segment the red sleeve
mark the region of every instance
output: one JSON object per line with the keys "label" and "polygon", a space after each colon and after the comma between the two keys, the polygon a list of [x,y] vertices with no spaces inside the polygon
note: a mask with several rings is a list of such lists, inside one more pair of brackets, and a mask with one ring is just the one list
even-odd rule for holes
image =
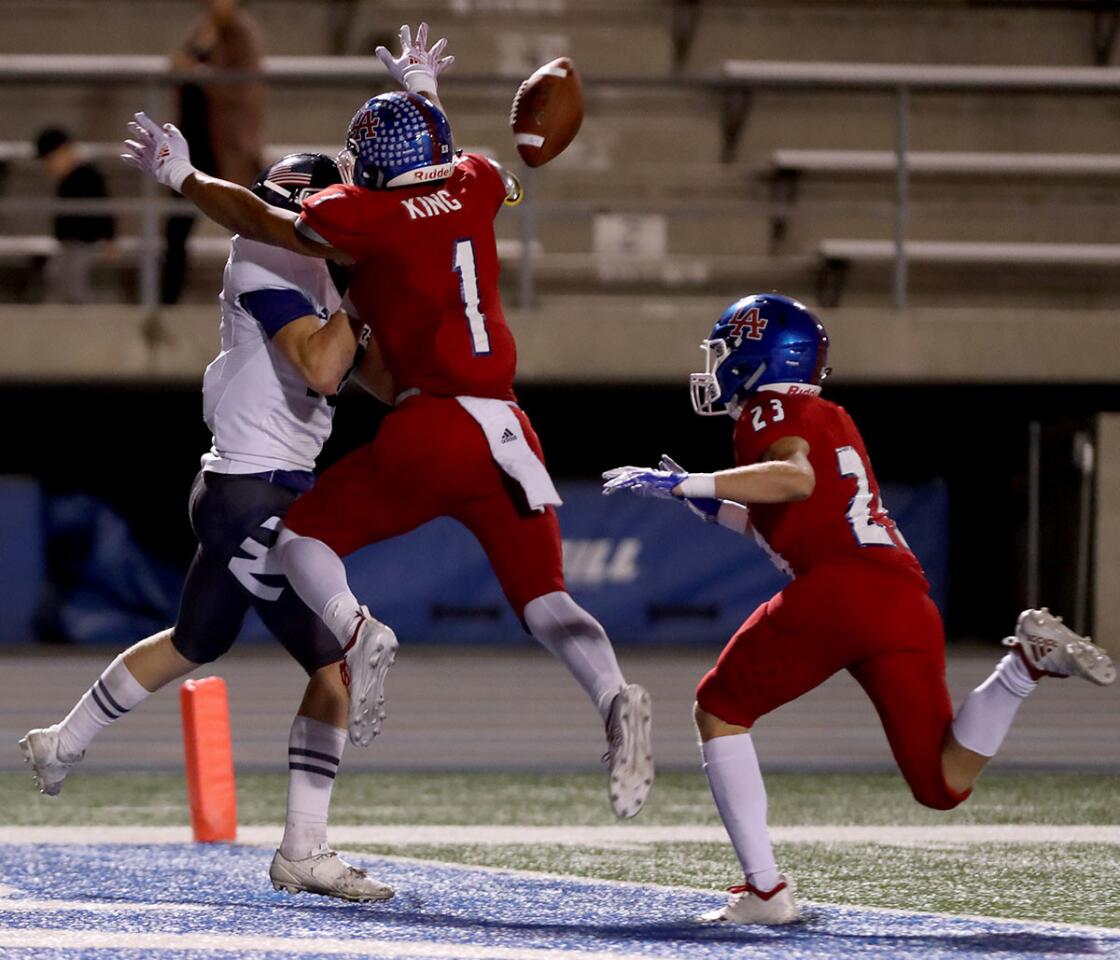
{"label": "red sleeve", "polygon": [[470,165],[485,193],[492,201],[495,212],[500,209],[507,195],[506,185],[499,166],[495,162],[481,155],[473,154],[466,154],[463,162]]}
{"label": "red sleeve", "polygon": [[362,259],[364,237],[369,235],[372,224],[356,210],[362,198],[354,192],[364,188],[343,184],[336,184],[317,193],[305,200],[296,229],[313,240],[319,239],[357,259]]}
{"label": "red sleeve", "polygon": [[826,428],[813,405],[804,398],[763,391],[754,397],[744,408],[736,424],[734,442],[736,464],[742,466],[757,463],[771,446],[785,437],[796,436],[804,438],[812,448],[825,436]]}

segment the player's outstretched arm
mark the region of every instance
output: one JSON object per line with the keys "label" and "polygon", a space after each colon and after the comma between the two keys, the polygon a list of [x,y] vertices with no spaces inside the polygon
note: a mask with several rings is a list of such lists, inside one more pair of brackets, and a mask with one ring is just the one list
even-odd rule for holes
{"label": "player's outstretched arm", "polygon": [[682,487],[696,486],[689,481],[698,481],[706,487],[707,477],[711,477],[714,496],[742,504],[759,503],[779,503],[800,501],[809,498],[815,487],[815,473],[808,457],[809,445],[802,437],[790,436],[776,441],[766,452],[761,462],[708,475],[692,475],[682,483]]}
{"label": "player's outstretched arm", "polygon": [[803,438],[792,436],[780,439],[768,449],[762,462],[717,473],[690,474],[682,470],[621,467],[606,472],[603,492],[609,495],[621,490],[629,490],[640,495],[667,498],[671,497],[702,501],[713,498],[745,505],[752,503],[778,503],[804,500],[811,495],[815,486],[815,474],[808,458],[809,445]]}
{"label": "player's outstretched arm", "polygon": [[121,155],[123,160],[190,199],[200,211],[214,221],[241,236],[309,256],[335,260],[345,264],[352,263],[352,257],[330,246],[313,241],[296,230],[297,214],[268,205],[242,186],[198,172],[190,162],[188,142],[173,124],[158,125],[142,112],[128,125],[137,139],[124,141],[127,153]]}
{"label": "player's outstretched arm", "polygon": [[338,392],[340,384],[352,366],[358,343],[350,318],[345,310],[340,310],[330,317],[326,324],[321,325],[318,316],[307,315],[287,323],[272,338],[277,348],[296,369],[310,388],[318,393],[329,396]]}

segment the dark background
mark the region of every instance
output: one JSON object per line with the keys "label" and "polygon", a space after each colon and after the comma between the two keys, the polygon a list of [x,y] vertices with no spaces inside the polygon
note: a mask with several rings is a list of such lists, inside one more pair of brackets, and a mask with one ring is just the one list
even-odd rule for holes
{"label": "dark background", "polygon": [[[951,569],[946,625],[951,638],[997,638],[1025,602],[1028,423],[1035,418],[1043,423],[1043,528],[1042,601],[1057,610],[1072,611],[1078,511],[1078,474],[1071,455],[1074,432],[1090,427],[1096,410],[1120,408],[1119,392],[1112,386],[1006,386],[942,385],[927,387],[830,384],[826,396],[846,407],[862,429],[880,482],[920,483],[940,477],[948,486],[951,508]],[[194,547],[185,509],[189,487],[210,438],[202,422],[198,385],[2,386],[0,396],[8,413],[6,442],[0,450],[0,473],[35,475],[50,493],[87,492],[104,499],[128,520],[137,539],[154,555],[185,568]],[[533,386],[519,388],[519,396],[542,438],[550,468],[559,479],[594,479],[603,468],[626,463],[654,464],[663,450],[694,471],[731,466],[730,420],[698,417],[692,413],[686,389],[658,386]],[[327,465],[373,434],[387,408],[352,387],[339,404],[334,432],[319,465]]]}

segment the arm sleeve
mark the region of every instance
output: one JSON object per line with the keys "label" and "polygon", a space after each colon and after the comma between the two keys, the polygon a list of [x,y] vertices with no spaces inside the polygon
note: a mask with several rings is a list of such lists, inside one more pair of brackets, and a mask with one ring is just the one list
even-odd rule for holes
{"label": "arm sleeve", "polygon": [[[296,229],[307,238],[331,246],[348,254],[356,259],[361,259],[361,235],[354,224],[353,199],[349,189],[358,189],[339,184],[325,189],[305,200],[300,216],[296,223]],[[368,232],[369,225],[363,225]]]}
{"label": "arm sleeve", "polygon": [[469,154],[468,157],[478,172],[478,180],[483,186],[488,197],[492,198],[493,207],[496,212],[500,210],[507,196],[507,189],[500,165],[495,161],[481,155]]}
{"label": "arm sleeve", "polygon": [[238,299],[242,308],[257,320],[270,340],[286,325],[305,316],[317,316],[317,312],[309,300],[299,291],[292,289],[261,289],[241,294]]}

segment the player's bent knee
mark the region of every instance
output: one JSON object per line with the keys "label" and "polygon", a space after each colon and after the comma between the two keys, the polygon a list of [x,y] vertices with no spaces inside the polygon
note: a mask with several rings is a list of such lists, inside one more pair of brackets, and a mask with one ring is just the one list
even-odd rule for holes
{"label": "player's bent knee", "polygon": [[172,632],[171,643],[177,653],[186,660],[195,665],[201,665],[215,661],[225,654],[232,647],[235,637],[221,638],[217,640],[201,637],[197,637],[188,632],[176,629]]}
{"label": "player's bent knee", "polygon": [[569,593],[559,591],[539,596],[525,605],[522,616],[529,632],[538,640],[544,643],[557,643],[573,637],[585,637],[606,638],[605,630],[593,616],[576,603]]}

